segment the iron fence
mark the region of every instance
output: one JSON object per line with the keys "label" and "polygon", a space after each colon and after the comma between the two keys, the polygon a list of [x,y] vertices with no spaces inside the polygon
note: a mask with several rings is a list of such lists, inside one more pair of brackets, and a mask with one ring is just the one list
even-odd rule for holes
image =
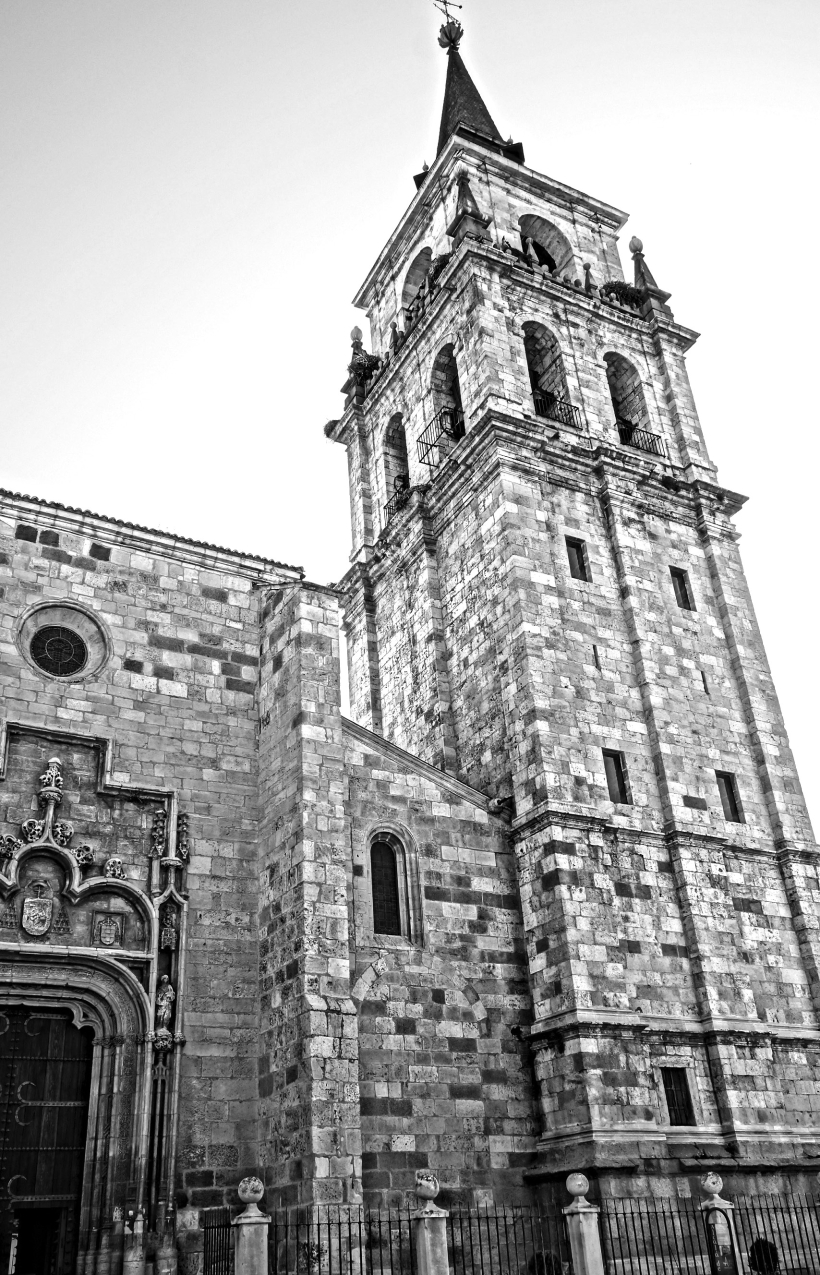
{"label": "iron fence", "polygon": [[702,1215],[695,1201],[647,1199],[643,1200],[603,1199],[601,1203],[600,1223],[602,1247],[608,1275],[664,1275],[668,1272],[690,1272],[694,1275],[711,1275],[707,1231]]}
{"label": "iron fence", "polygon": [[409,1211],[394,1210],[374,1211],[359,1207],[325,1206],[272,1215],[269,1230],[269,1275],[416,1275]]}
{"label": "iron fence", "polygon": [[628,421],[618,419],[616,423],[620,442],[625,445],[661,457],[666,458],[666,448],[661,436],[640,428]]}
{"label": "iron fence", "polygon": [[[414,1219],[411,1210],[372,1210],[356,1207],[324,1207],[272,1215],[269,1231],[269,1275],[416,1275],[416,1257],[413,1239]],[[445,1222],[451,1275],[572,1275],[568,1237],[563,1217],[523,1207],[450,1213]]]}
{"label": "iron fence", "polygon": [[748,1196],[735,1199],[734,1220],[741,1259],[749,1270],[758,1275],[773,1275],[777,1272],[807,1273],[820,1275],[820,1202],[799,1194],[785,1196]]}
{"label": "iron fence", "polygon": [[451,1270],[454,1275],[570,1275],[572,1268],[568,1235],[564,1216],[526,1207],[509,1207],[450,1214],[446,1223]]}
{"label": "iron fence", "polygon": [[201,1210],[201,1224],[204,1232],[203,1257],[204,1275],[231,1275],[234,1268],[234,1252],[231,1222],[231,1210],[227,1207],[212,1207]]}
{"label": "iron fence", "polygon": [[733,1260],[730,1252],[717,1252],[712,1232],[698,1200],[602,1200],[600,1217],[602,1246],[608,1275],[718,1275],[724,1272],[740,1275],[820,1275],[820,1203],[795,1194],[737,1198],[734,1209],[722,1215],[733,1219],[737,1246]]}
{"label": "iron fence", "polygon": [[544,418],[576,428],[581,428],[581,418],[579,409],[567,400],[560,396],[546,391],[533,390],[533,400],[536,414]]}
{"label": "iron fence", "polygon": [[431,423],[421,434],[418,441],[418,454],[420,462],[430,466],[436,465],[440,459],[438,455],[432,460],[431,456],[441,448],[442,440],[446,438],[457,440],[464,436],[464,418],[462,409],[442,408],[436,415]]}
{"label": "iron fence", "polygon": [[411,490],[409,487],[397,488],[389,501],[384,504],[383,509],[383,527],[387,524],[394,515],[408,504],[411,494]]}

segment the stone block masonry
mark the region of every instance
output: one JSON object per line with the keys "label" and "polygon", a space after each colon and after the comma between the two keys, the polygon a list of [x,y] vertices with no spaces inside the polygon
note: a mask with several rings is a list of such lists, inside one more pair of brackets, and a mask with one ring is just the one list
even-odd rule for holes
{"label": "stone block masonry", "polygon": [[[58,732],[82,744],[91,737],[110,740],[114,783],[173,790],[188,821],[190,853],[185,882],[189,903],[187,982],[177,998],[185,1023],[176,1179],[197,1205],[221,1204],[242,1173],[256,1170],[260,1160],[257,1069],[259,1030],[258,967],[257,762],[260,581],[299,578],[297,571],[30,500],[4,495],[0,501],[0,563],[3,575],[0,603],[0,686],[4,724]],[[103,627],[110,643],[110,658],[97,675],[75,682],[48,677],[32,665],[19,644],[20,619],[40,604],[83,607]],[[22,800],[31,803],[32,775],[10,771],[0,786],[0,814],[10,834]],[[127,873],[147,881],[150,844],[148,829],[119,841]],[[3,930],[3,943],[16,937]],[[70,610],[60,622],[71,624]]]}

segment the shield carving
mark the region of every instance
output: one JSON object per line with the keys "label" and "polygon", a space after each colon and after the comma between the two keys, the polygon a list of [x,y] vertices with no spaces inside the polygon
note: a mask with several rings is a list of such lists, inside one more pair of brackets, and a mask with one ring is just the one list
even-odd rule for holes
{"label": "shield carving", "polygon": [[97,934],[99,943],[104,946],[113,946],[120,943],[120,921],[114,918],[109,916],[102,919],[99,923],[97,929]]}
{"label": "shield carving", "polygon": [[36,896],[26,899],[23,906],[21,921],[23,929],[29,934],[35,937],[41,936],[47,933],[51,925],[53,905],[53,900],[49,897],[43,897],[47,884],[43,882],[38,882],[33,886],[37,892]]}

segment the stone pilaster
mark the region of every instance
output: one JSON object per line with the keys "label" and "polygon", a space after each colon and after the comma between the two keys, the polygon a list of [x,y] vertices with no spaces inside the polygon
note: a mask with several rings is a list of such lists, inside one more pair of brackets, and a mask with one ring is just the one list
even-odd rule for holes
{"label": "stone pilaster", "polygon": [[356,1009],[349,995],[350,959],[345,869],[347,850],[344,837],[344,777],[339,694],[339,608],[335,593],[312,586],[295,586],[273,593],[263,610],[260,714],[261,879],[260,884],[261,1027],[260,1092],[262,1104],[261,1150],[271,1205],[350,1201],[357,1199],[361,1160]]}

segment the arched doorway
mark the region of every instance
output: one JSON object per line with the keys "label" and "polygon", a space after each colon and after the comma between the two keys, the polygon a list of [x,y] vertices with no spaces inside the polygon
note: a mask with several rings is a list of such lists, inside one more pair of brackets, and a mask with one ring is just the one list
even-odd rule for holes
{"label": "arched doorway", "polygon": [[30,1008],[20,1005],[0,1008],[0,1271],[14,1270],[15,1275],[71,1275],[75,1271],[80,1233],[80,1212],[92,1068],[92,1031],[75,1026],[70,1010]]}

